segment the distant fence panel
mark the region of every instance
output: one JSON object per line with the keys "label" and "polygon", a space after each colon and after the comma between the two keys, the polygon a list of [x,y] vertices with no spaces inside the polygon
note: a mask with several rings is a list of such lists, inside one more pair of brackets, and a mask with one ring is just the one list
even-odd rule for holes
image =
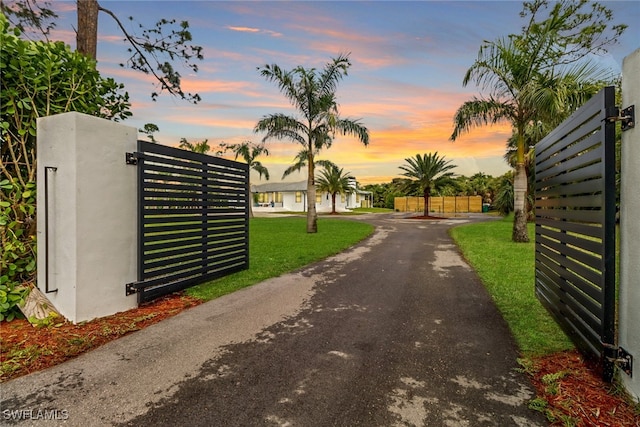
{"label": "distant fence panel", "polygon": [[138,164],[138,282],[127,284],[127,294],[138,293],[138,302],[144,302],[172,292],[248,268],[249,262],[249,219],[248,165],[215,157],[138,140],[138,153],[128,153],[130,163]]}
{"label": "distant fence panel", "polygon": [[[448,196],[446,197],[429,197],[429,213],[478,213],[482,212],[482,196]],[[424,197],[396,197],[394,200],[394,210],[398,212],[424,212]]]}
{"label": "distant fence panel", "polygon": [[610,381],[613,374],[610,351],[615,347],[615,196],[615,124],[607,118],[614,105],[614,87],[606,87],[535,146],[536,195],[535,200],[536,225],[535,262],[535,280],[537,297],[583,353],[602,364],[605,379]]}

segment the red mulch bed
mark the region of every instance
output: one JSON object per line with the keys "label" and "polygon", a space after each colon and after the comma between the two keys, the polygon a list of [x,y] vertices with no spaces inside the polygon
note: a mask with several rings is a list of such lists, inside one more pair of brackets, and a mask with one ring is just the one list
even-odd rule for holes
{"label": "red mulch bed", "polygon": [[[115,339],[163,320],[203,301],[177,293],[152,302],[135,309],[75,325],[68,321],[36,328],[23,319],[0,323],[0,358],[1,362],[0,382],[53,366]],[[579,427],[611,426],[620,427],[640,427],[640,405],[634,405],[620,393],[614,394],[615,388],[603,382],[576,351],[570,351],[536,359],[528,370],[539,397],[547,402],[547,412],[556,419],[550,422],[552,426],[569,425]],[[558,374],[552,388],[546,379],[549,374]],[[564,424],[563,417],[574,422]],[[433,217],[429,219],[443,219]]]}
{"label": "red mulch bed", "polygon": [[45,326],[32,326],[25,318],[0,323],[0,382],[53,366],[103,344],[173,316],[188,308],[203,303],[199,299],[176,293],[125,312],[77,324],[66,321]]}
{"label": "red mulch bed", "polygon": [[[546,400],[549,409],[555,419],[550,425],[555,426],[597,427],[604,426],[621,427],[625,426],[640,427],[640,405],[631,403],[628,399],[623,396],[623,392],[612,385],[603,382],[597,369],[586,361],[577,351],[567,351],[540,358],[534,360],[534,373],[531,378],[539,396]],[[564,419],[573,421],[565,423]],[[552,375],[556,380],[551,380]]]}

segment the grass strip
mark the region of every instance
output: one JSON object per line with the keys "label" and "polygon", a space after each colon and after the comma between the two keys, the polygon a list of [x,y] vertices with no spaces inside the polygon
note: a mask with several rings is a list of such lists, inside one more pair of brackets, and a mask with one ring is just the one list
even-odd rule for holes
{"label": "grass strip", "polygon": [[542,356],[573,348],[572,343],[537,299],[535,295],[535,257],[534,224],[529,224],[529,235],[532,240],[528,243],[515,243],[511,241],[512,217],[508,217],[502,220],[463,225],[450,230],[450,234],[461,250],[464,256],[478,274],[509,326],[524,357]]}
{"label": "grass strip", "polygon": [[187,289],[188,295],[205,300],[210,300],[270,278],[276,277],[345,250],[370,235],[374,229],[372,225],[360,222],[338,219],[318,218],[318,232],[313,234],[306,233],[306,217],[287,217],[269,218],[261,217],[250,219],[250,256],[249,269]]}

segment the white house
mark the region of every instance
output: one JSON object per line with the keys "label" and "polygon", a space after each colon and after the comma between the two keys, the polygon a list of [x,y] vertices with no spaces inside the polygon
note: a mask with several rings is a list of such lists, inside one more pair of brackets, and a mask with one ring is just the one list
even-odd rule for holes
{"label": "white house", "polygon": [[[255,212],[268,212],[287,211],[302,212],[307,210],[307,181],[295,182],[266,183],[264,184],[251,186],[252,197]],[[336,212],[345,212],[351,209],[361,207],[371,207],[372,193],[357,189],[357,183],[355,179],[350,179],[350,186],[353,190],[348,194],[340,194],[336,195]],[[316,192],[316,208],[317,212],[331,212],[332,206],[331,195],[326,192]]]}

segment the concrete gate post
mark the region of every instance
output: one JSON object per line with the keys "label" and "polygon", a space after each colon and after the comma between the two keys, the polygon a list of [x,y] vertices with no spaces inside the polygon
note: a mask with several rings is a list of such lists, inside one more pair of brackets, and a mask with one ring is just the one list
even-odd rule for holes
{"label": "concrete gate post", "polygon": [[125,284],[137,280],[136,251],[136,167],[125,165],[125,152],[136,151],[137,129],[79,113],[73,112],[38,119],[37,126],[37,145],[38,155],[37,178],[37,233],[38,243],[37,264],[38,276],[37,285],[60,313],[75,323],[137,307],[136,295],[125,297]]}
{"label": "concrete gate post", "polygon": [[[622,132],[621,177],[620,232],[620,279],[619,302],[619,346],[623,348],[634,357],[634,370],[632,378],[622,372],[621,377],[626,389],[636,400],[640,400],[640,192],[637,187],[640,182],[640,127],[637,123],[634,128]],[[638,121],[640,104],[640,48],[624,59],[622,74],[622,109],[635,104],[636,122]]]}

